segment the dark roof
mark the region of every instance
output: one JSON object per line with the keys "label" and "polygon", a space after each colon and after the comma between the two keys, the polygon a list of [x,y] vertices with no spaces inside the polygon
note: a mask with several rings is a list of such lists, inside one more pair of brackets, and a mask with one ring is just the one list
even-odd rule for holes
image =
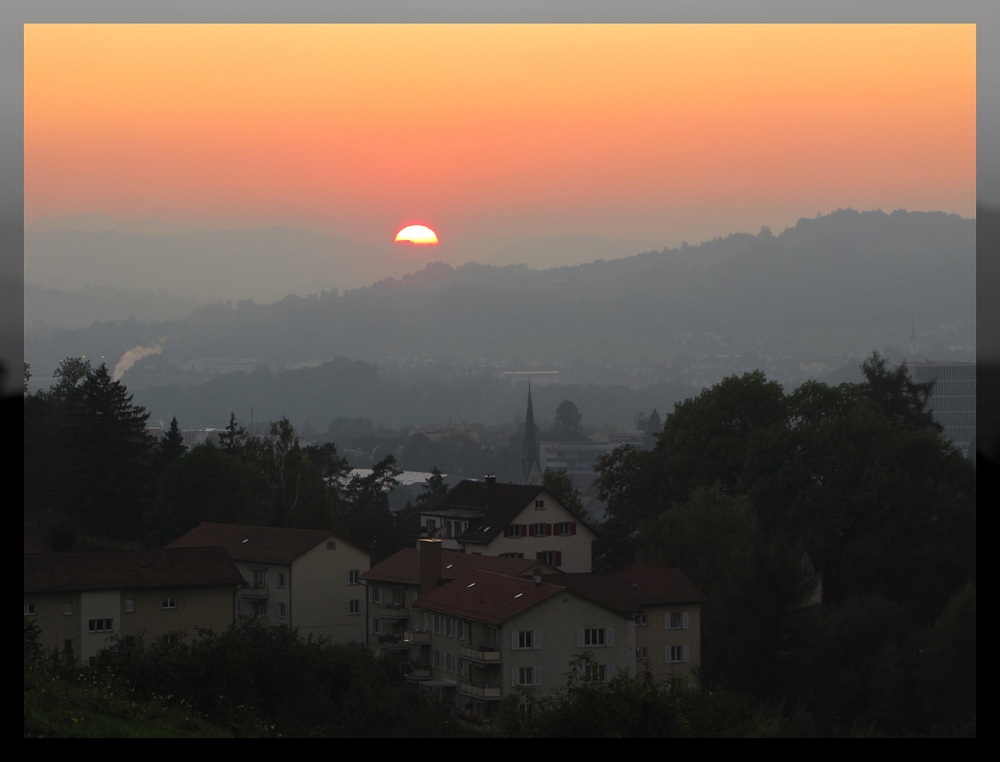
{"label": "dark roof", "polygon": [[564,587],[548,583],[535,584],[532,580],[479,570],[475,570],[421,597],[413,605],[415,609],[425,609],[490,624],[499,624],[528,609],[565,591]]}
{"label": "dark roof", "polygon": [[329,539],[334,539],[337,543],[345,542],[329,531],[210,523],[204,522],[170,544],[170,548],[221,546],[233,560],[288,564]]}
{"label": "dark roof", "polygon": [[[463,480],[446,494],[439,505],[439,509],[454,509],[475,510],[482,516],[481,523],[467,528],[457,539],[461,543],[487,544],[501,534],[506,527],[543,492],[555,500],[541,485],[521,485]],[[567,508],[563,506],[577,521],[593,533],[589,526]]]}
{"label": "dark roof", "polygon": [[24,593],[172,587],[204,587],[225,586],[234,588],[244,583],[242,576],[220,547],[90,552],[54,552],[24,556]]}
{"label": "dark roof", "polygon": [[51,547],[45,537],[44,530],[37,524],[33,522],[29,524],[27,521],[24,525],[24,554],[46,553],[51,552]]}
{"label": "dark roof", "polygon": [[555,582],[572,590],[581,596],[625,614],[637,612],[648,606],[688,603],[700,603],[707,600],[698,588],[678,569],[643,567],[618,572],[602,573],[571,573],[543,576],[543,581]]}
{"label": "dark roof", "polygon": [[[521,576],[540,564],[537,560],[532,559],[489,556],[474,554],[467,554],[457,551],[443,550],[440,579],[450,581],[479,569],[509,576]],[[359,576],[362,579],[407,584],[420,584],[420,551],[416,548],[404,548]]]}

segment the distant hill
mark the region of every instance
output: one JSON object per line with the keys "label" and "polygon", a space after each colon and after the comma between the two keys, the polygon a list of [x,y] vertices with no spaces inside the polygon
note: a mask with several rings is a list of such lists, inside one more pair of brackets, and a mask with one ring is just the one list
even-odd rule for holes
{"label": "distant hill", "polygon": [[56,362],[76,345],[111,356],[164,337],[162,353],[147,360],[149,364],[182,363],[194,358],[248,358],[278,366],[323,362],[339,356],[372,360],[389,357],[482,358],[513,363],[601,363],[633,357],[668,358],[711,352],[799,353],[862,356],[889,343],[907,347],[912,319],[923,336],[934,334],[947,343],[975,346],[976,314],[976,222],[953,215],[897,211],[891,214],[840,210],[829,215],[803,220],[776,236],[765,228],[757,235],[737,234],[696,245],[541,271],[519,266],[496,267],[471,263],[458,267],[437,263],[399,279],[386,278],[370,286],[340,293],[325,291],[264,304],[249,301],[210,304],[172,323],[103,324],[26,343],[27,361]]}

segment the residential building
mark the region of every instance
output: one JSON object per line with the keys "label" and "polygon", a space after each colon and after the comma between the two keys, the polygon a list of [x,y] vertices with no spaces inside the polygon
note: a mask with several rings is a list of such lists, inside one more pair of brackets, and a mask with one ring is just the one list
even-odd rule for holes
{"label": "residential building", "polygon": [[536,572],[558,575],[555,568],[535,559],[500,557],[467,554],[453,550],[442,550],[442,540],[420,539],[417,548],[404,548],[359,576],[367,588],[368,645],[379,654],[394,652],[405,655],[406,660],[415,664],[428,664],[429,631],[422,627],[422,619],[414,614],[413,607],[421,594],[427,594],[441,585],[478,569],[516,577],[529,577]]}
{"label": "residential building", "polygon": [[370,555],[328,531],[209,523],[205,522],[171,543],[170,548],[220,546],[236,565],[246,582],[237,597],[237,617],[250,626],[286,626],[297,628],[301,636],[325,636],[336,642],[365,643],[365,590],[359,576],[370,568]]}
{"label": "residential building", "polygon": [[421,511],[421,523],[424,537],[443,539],[445,549],[460,549],[467,553],[495,556],[505,556],[540,560],[565,572],[589,572],[591,568],[591,551],[596,535],[583,520],[564,506],[540,485],[518,485],[497,483],[495,477],[487,476],[485,481],[464,480],[449,491],[438,505]]}
{"label": "residential building", "polygon": [[547,575],[542,578],[543,582],[562,586],[585,598],[615,610],[635,623],[634,649],[632,657],[636,674],[648,670],[657,681],[681,676],[691,681],[696,681],[701,649],[700,606],[706,599],[697,587],[678,569],[636,567],[625,571],[604,573]]}
{"label": "residential building", "polygon": [[50,552],[24,555],[24,616],[37,622],[41,630],[41,643],[48,652],[57,651],[78,663],[87,664],[114,639],[141,636],[152,638],[183,632],[192,635],[196,628],[223,630],[234,623],[235,598],[244,581],[236,567],[220,547],[206,547],[84,553]]}
{"label": "residential building", "polygon": [[419,684],[474,716],[488,717],[499,701],[521,688],[541,692],[562,688],[576,657],[590,657],[590,667],[580,673],[580,679],[609,680],[619,673],[634,674],[635,622],[616,609],[583,597],[569,587],[542,581],[541,574],[528,579],[475,570],[420,597],[413,607],[422,619],[422,627],[428,634],[427,651],[430,657]]}

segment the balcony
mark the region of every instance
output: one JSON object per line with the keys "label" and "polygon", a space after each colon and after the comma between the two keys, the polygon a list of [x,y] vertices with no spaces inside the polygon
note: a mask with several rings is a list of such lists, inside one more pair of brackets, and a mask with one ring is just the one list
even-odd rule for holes
{"label": "balcony", "polygon": [[397,619],[395,620],[407,619],[409,615],[408,609],[404,606],[394,605],[391,604],[386,606],[380,606],[378,609],[378,617],[384,619]]}
{"label": "balcony", "polygon": [[400,636],[392,634],[383,634],[378,636],[379,641],[379,645],[382,650],[393,651],[406,651],[410,646],[402,640]]}
{"label": "balcony", "polygon": [[499,664],[501,660],[501,653],[500,648],[481,646],[477,648],[463,647],[460,648],[460,656],[482,666],[494,664]]}
{"label": "balcony", "polygon": [[267,585],[260,585],[262,586],[250,587],[245,587],[240,590],[240,595],[245,598],[258,599],[266,599],[269,595],[269,591]]}
{"label": "balcony", "polygon": [[432,672],[430,666],[425,664],[420,664],[409,662],[405,665],[413,665],[406,667],[405,676],[407,680],[419,682],[422,681],[430,680],[432,676]]}
{"label": "balcony", "polygon": [[463,695],[469,696],[485,700],[499,700],[502,698],[500,685],[488,684],[484,686],[478,686],[468,683],[462,682],[459,686],[459,693]]}
{"label": "balcony", "polygon": [[404,630],[403,637],[403,641],[409,645],[414,646],[429,645],[431,641],[431,631],[413,630]]}

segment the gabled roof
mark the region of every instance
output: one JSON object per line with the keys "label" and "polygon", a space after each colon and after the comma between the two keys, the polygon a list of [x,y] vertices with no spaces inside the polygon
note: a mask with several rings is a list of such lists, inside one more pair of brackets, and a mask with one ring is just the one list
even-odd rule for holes
{"label": "gabled roof", "polygon": [[[471,526],[457,538],[460,543],[488,544],[494,539],[543,493],[555,500],[541,485],[521,485],[463,480],[444,496],[438,509],[454,509],[475,510],[482,516],[481,523],[476,526]],[[577,521],[593,533],[589,526],[567,508],[563,506]]]}
{"label": "gabled roof", "polygon": [[566,587],[583,597],[625,614],[640,612],[644,607],[674,604],[701,603],[707,600],[698,588],[678,569],[640,567],[618,572],[602,573],[572,573],[543,576],[543,581],[556,583]]}
{"label": "gabled roof", "polygon": [[[539,565],[539,561],[532,559],[489,556],[474,554],[466,554],[458,551],[442,550],[440,579],[451,581],[478,569],[511,576],[520,576]],[[405,584],[420,584],[420,551],[416,548],[404,548],[359,576],[363,580],[371,580]]]}
{"label": "gabled roof", "polygon": [[204,522],[170,544],[169,548],[220,546],[234,560],[288,565],[318,545],[332,539],[339,543],[348,544],[329,531],[210,523]]}
{"label": "gabled roof", "polygon": [[479,570],[475,570],[421,597],[413,605],[414,609],[424,609],[490,624],[499,624],[536,605],[566,591],[564,587],[549,583],[535,584],[532,580]]}
{"label": "gabled roof", "polygon": [[93,552],[54,552],[24,556],[24,593],[31,593],[172,587],[209,587],[222,586],[235,588],[243,583],[243,578],[233,563],[219,546],[203,548],[189,548]]}

